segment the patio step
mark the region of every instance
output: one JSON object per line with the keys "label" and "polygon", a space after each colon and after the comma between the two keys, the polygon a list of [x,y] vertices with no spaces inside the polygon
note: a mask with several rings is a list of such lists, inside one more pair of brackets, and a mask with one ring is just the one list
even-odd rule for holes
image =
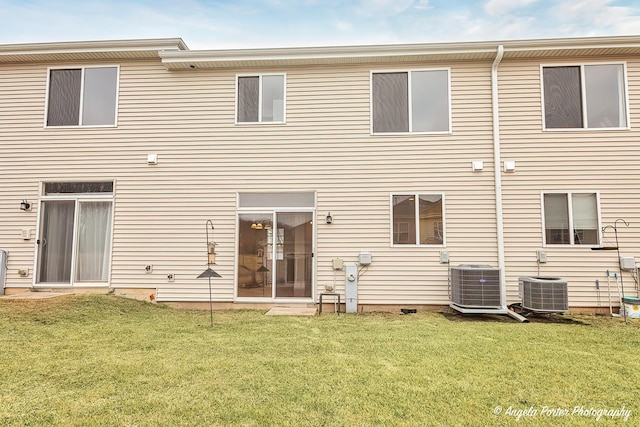
{"label": "patio step", "polygon": [[316,315],[317,309],[316,307],[310,307],[306,304],[294,304],[290,305],[277,305],[272,307],[265,315],[277,315],[300,316],[312,316]]}

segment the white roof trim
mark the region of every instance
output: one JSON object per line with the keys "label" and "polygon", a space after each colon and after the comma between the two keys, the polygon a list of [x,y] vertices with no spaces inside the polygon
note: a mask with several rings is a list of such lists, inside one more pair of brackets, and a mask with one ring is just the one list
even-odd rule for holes
{"label": "white roof trim", "polygon": [[138,56],[145,58],[152,56],[157,58],[160,51],[185,51],[189,49],[181,38],[166,38],[160,39],[120,40],[40,43],[0,45],[0,63],[15,62],[28,62],[73,59],[99,59],[130,58]]}
{"label": "white roof trim", "polygon": [[580,52],[587,54],[608,54],[619,53],[621,49],[636,54],[640,53],[640,36],[618,36],[614,37],[602,37],[479,42],[416,44],[357,46],[272,48],[258,49],[179,51],[159,53],[163,63],[169,69],[249,67],[293,65],[374,63],[402,61],[479,60],[493,60],[500,44],[504,46],[505,59],[538,56],[576,55]]}
{"label": "white roof trim", "polygon": [[167,69],[174,70],[197,68],[213,68],[291,66],[334,64],[368,64],[415,61],[494,60],[499,45],[504,45],[504,59],[589,55],[640,55],[640,35],[578,38],[535,39],[529,40],[468,42],[416,44],[353,46],[268,48],[258,49],[202,50],[190,51],[181,38],[92,41],[0,45],[0,63],[33,62],[56,62],[76,60],[94,61],[99,60],[148,58],[160,58]]}

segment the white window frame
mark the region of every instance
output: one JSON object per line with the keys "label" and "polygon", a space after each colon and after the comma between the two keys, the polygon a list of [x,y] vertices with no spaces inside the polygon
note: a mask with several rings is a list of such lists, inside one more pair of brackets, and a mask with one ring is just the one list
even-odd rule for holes
{"label": "white window frame", "polygon": [[[120,73],[120,65],[116,64],[103,64],[99,65],[83,66],[74,65],[47,67],[47,81],[45,98],[44,127],[49,129],[82,128],[114,128],[118,126],[119,93]],[[85,70],[94,68],[116,68],[116,87],[115,100],[114,123],[105,125],[86,125],[82,124],[83,120],[83,108],[85,84]],[[48,125],[48,117],[50,96],[50,87],[51,71],[60,70],[72,70],[75,69],[81,69],[81,85],[80,92],[78,125],[74,125],[52,126]]]}
{"label": "white window frame", "polygon": [[[283,72],[278,72],[274,73],[248,73],[236,74],[235,81],[235,116],[234,120],[236,125],[254,125],[258,124],[265,125],[281,125],[286,124],[286,116],[287,108],[286,104],[287,96],[287,74]],[[263,121],[263,108],[262,104],[263,96],[263,76],[282,76],[284,80],[283,85],[283,116],[282,121]],[[258,114],[258,122],[247,122],[239,121],[239,79],[242,77],[259,77],[259,83]]]}
{"label": "white window frame", "polygon": [[[592,62],[578,63],[549,63],[540,65],[540,89],[542,116],[542,123],[543,131],[555,132],[578,131],[610,131],[631,130],[629,102],[629,87],[628,80],[627,63],[623,61],[617,62]],[[626,122],[625,126],[604,128],[594,127],[588,127],[588,121],[587,112],[585,72],[584,70],[586,66],[597,66],[600,65],[621,65],[623,69],[623,80],[625,96],[624,103]],[[583,127],[579,128],[547,128],[546,123],[546,116],[544,92],[544,68],[552,68],[555,67],[580,67],[580,81]]]}
{"label": "white window frame", "polygon": [[[601,246],[603,237],[602,232],[601,214],[600,193],[599,191],[589,190],[555,191],[541,191],[540,196],[540,201],[542,225],[542,235],[543,247],[554,247],[588,248]],[[597,221],[598,241],[596,244],[576,244],[575,241],[574,222],[572,196],[574,194],[595,194],[596,198]],[[567,195],[569,223],[569,232],[570,244],[561,244],[547,243],[546,238],[546,218],[544,200],[545,194],[558,194]]]}
{"label": "white window frame", "polygon": [[[41,231],[42,207],[42,202],[59,200],[64,201],[72,200],[75,202],[74,219],[74,226],[72,238],[73,244],[71,262],[72,269],[69,283],[38,283],[39,254],[38,243],[34,247],[32,287],[41,287],[50,288],[61,287],[102,287],[111,286],[111,281],[113,258],[114,228],[115,222],[115,204],[116,180],[98,180],[92,179],[68,181],[56,179],[51,179],[39,182],[39,193],[36,235],[39,240]],[[78,218],[80,214],[79,204],[83,202],[94,202],[97,201],[111,201],[111,215],[110,234],[108,238],[110,241],[110,253],[107,280],[106,282],[92,282],[76,281],[77,242],[77,228]],[[113,182],[113,192],[95,193],[70,193],[47,195],[45,193],[45,184],[53,182]]]}
{"label": "white window frame", "polygon": [[[452,113],[451,90],[451,67],[442,67],[440,68],[394,69],[374,70],[370,70],[370,86],[369,90],[370,100],[370,135],[380,136],[385,135],[406,135],[411,134],[415,135],[426,134],[452,134]],[[447,71],[448,115],[448,131],[425,131],[413,132],[412,89],[412,72],[428,72],[431,71]],[[374,132],[373,89],[373,74],[388,74],[390,73],[407,73],[408,83],[408,114],[409,128],[407,132]]]}
{"label": "white window frame", "polygon": [[[446,215],[445,192],[429,191],[422,191],[418,192],[412,191],[396,191],[389,194],[389,211],[390,225],[389,229],[390,233],[390,247],[412,247],[435,248],[441,248],[446,247]],[[424,244],[420,243],[420,215],[419,196],[441,196],[442,214],[441,228],[442,234],[442,244]],[[394,196],[403,196],[401,195],[413,196],[416,202],[414,214],[416,243],[394,243],[394,233],[396,232],[394,224],[393,200]]]}

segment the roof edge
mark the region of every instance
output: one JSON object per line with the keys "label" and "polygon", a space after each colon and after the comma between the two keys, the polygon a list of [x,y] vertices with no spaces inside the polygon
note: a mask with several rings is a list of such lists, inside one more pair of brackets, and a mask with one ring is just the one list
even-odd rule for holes
{"label": "roof edge", "polygon": [[609,36],[488,41],[406,44],[305,47],[296,47],[178,51],[165,51],[159,53],[163,63],[168,69],[182,69],[187,67],[210,68],[227,67],[234,64],[240,66],[244,65],[305,64],[340,62],[348,61],[362,63],[368,60],[378,61],[382,58],[390,59],[394,58],[415,59],[434,58],[438,59],[447,58],[457,59],[482,58],[489,59],[493,57],[501,44],[504,48],[505,57],[527,55],[549,55],[555,52],[602,51],[609,49],[629,48],[640,49],[640,35],[628,35],[626,36]]}
{"label": "roof edge", "polygon": [[451,59],[491,59],[500,45],[504,46],[505,58],[513,57],[556,55],[579,52],[604,53],[617,49],[626,49],[635,53],[640,52],[640,34],[639,35],[610,36],[484,41],[407,44],[298,47],[242,49],[190,50],[181,38],[138,39],[14,44],[0,45],[0,63],[57,60],[131,58],[159,58],[168,69],[194,68],[194,64],[209,68],[249,65],[285,64],[358,63],[416,59],[423,60],[430,58],[434,60]]}
{"label": "roof edge", "polygon": [[90,53],[94,54],[107,53],[113,54],[120,52],[135,53],[133,52],[189,51],[188,47],[181,38],[160,38],[156,39],[139,39],[117,40],[83,41],[12,44],[0,45],[0,56],[22,57],[27,58],[40,55],[50,55],[83,54]]}

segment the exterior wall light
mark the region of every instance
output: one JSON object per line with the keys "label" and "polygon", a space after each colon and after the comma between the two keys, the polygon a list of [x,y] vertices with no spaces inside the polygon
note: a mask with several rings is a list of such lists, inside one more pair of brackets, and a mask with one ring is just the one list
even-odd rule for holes
{"label": "exterior wall light", "polygon": [[332,224],[333,220],[333,219],[330,212],[328,212],[325,219],[326,224]]}

